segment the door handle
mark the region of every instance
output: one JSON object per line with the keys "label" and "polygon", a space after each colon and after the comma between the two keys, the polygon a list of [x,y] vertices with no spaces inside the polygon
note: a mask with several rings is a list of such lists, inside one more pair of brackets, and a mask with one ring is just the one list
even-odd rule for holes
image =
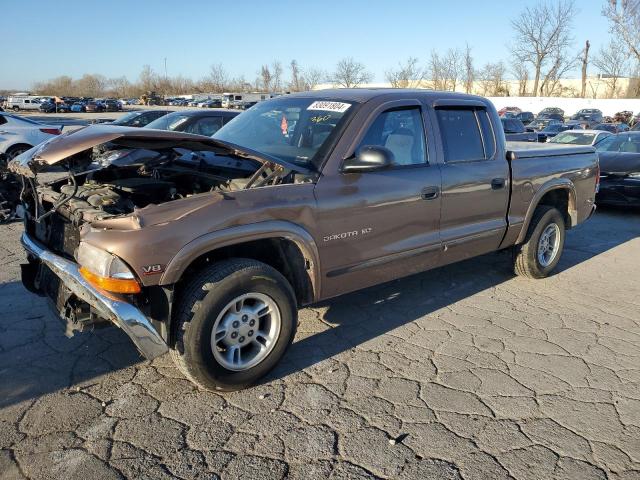
{"label": "door handle", "polygon": [[505,184],[505,179],[503,178],[494,178],[491,182],[491,188],[494,190],[498,190],[504,188]]}
{"label": "door handle", "polygon": [[436,199],[439,195],[440,190],[439,187],[435,186],[430,186],[422,189],[420,195],[421,199],[425,200],[429,200]]}

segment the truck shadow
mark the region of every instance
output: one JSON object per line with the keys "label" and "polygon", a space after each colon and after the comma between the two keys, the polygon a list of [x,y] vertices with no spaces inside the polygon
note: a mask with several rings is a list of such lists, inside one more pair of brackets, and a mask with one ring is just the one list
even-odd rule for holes
{"label": "truck shadow", "polygon": [[[368,342],[382,342],[376,348],[385,348],[386,342],[402,340],[387,333],[471,296],[499,285],[513,278],[509,252],[498,252],[360,291],[300,311],[301,322],[297,339],[281,363],[264,381],[283,378]],[[0,304],[3,308],[0,318],[0,408],[78,385],[97,383],[134,365],[144,361],[127,336],[115,327],[107,328],[66,338],[59,323],[49,309],[47,302],[26,292],[19,281],[0,282]],[[558,272],[565,271],[593,257],[640,236],[640,210],[614,209],[601,209],[588,223],[569,233]],[[8,272],[3,272],[3,278],[16,278],[18,274],[13,265]]]}
{"label": "truck shadow", "polygon": [[[486,255],[343,296],[328,302],[324,302],[300,312],[301,322],[297,340],[286,355],[284,360],[269,376],[265,381],[284,377],[312,366],[317,363],[368,342],[382,342],[371,346],[372,350],[383,348],[385,343],[392,343],[399,339],[390,335],[382,336],[398,328],[483,291],[491,289],[513,278],[510,250]],[[556,274],[570,269],[583,262],[640,236],[640,209],[616,208],[601,209],[589,222],[568,233],[563,255],[556,270]],[[313,326],[321,322],[321,331],[313,331]],[[304,317],[320,317],[314,321]],[[523,278],[523,282],[537,282]],[[475,307],[467,304],[466,309]]]}

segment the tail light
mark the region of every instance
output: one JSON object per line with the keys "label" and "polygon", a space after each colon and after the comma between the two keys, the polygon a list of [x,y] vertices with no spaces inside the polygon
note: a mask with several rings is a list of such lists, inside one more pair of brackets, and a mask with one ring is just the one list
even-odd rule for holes
{"label": "tail light", "polygon": [[61,133],[60,129],[50,128],[41,128],[40,131],[44,133],[55,135],[60,135]]}

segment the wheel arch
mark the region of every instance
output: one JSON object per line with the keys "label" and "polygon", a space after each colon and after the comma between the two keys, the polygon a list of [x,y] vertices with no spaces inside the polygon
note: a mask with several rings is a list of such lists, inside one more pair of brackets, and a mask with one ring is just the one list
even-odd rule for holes
{"label": "wheel arch", "polygon": [[570,180],[563,178],[559,179],[555,179],[543,185],[535,194],[530,203],[519,235],[515,243],[520,243],[524,241],[527,232],[535,211],[539,205],[547,205],[556,207],[560,211],[564,218],[566,228],[569,229],[578,223],[578,217],[575,186]]}
{"label": "wheel arch", "polygon": [[269,221],[228,228],[201,236],[183,247],[171,260],[167,265],[159,283],[164,286],[178,284],[192,273],[215,261],[234,257],[255,259],[273,267],[285,276],[293,288],[299,305],[303,305],[317,301],[320,290],[319,260],[317,247],[311,235],[301,226],[285,221]]}

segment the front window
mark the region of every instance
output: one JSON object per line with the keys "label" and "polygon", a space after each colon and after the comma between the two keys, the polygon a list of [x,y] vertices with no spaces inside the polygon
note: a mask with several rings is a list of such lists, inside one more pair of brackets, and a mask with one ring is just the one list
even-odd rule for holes
{"label": "front window", "polygon": [[166,115],[155,120],[146,125],[144,128],[154,129],[175,131],[176,130],[180,131],[182,129],[180,127],[188,121],[190,117],[189,115],[185,115],[177,112],[175,113]]}
{"label": "front window", "polygon": [[141,114],[138,113],[140,112],[131,112],[124,115],[117,120],[113,122],[114,125],[118,125],[125,126],[130,125],[131,121],[132,121]]}
{"label": "front window", "polygon": [[261,102],[235,118],[216,133],[214,138],[248,148],[284,161],[317,170],[320,166],[326,149],[332,142],[340,127],[354,109],[353,104],[340,101],[325,101],[308,98],[279,98],[274,100]]}
{"label": "front window", "polygon": [[618,134],[606,138],[598,143],[597,148],[598,151],[635,153],[640,153],[640,135]]}
{"label": "front window", "polygon": [[594,142],[595,134],[591,133],[588,133],[564,132],[559,134],[549,141],[556,143],[571,144],[580,145],[590,145]]}

